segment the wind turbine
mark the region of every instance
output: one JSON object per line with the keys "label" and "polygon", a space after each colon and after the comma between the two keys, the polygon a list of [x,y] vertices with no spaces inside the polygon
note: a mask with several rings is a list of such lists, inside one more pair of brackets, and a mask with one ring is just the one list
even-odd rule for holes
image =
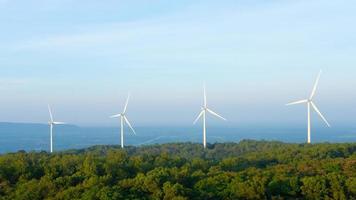
{"label": "wind turbine", "polygon": [[317,113],[326,124],[329,128],[330,126],[330,124],[329,123],[320,111],[316,105],[313,101],[313,98],[315,95],[319,81],[322,71],[320,70],[312,91],[311,94],[308,99],[301,100],[286,104],[287,106],[299,104],[307,104],[308,122],[308,143],[311,143],[311,108]]}
{"label": "wind turbine", "polygon": [[202,118],[203,118],[203,140],[204,150],[206,147],[206,117],[207,113],[209,113],[221,119],[226,121],[226,119],[221,116],[207,107],[207,103],[206,92],[205,83],[203,88],[204,92],[204,103],[202,107],[201,106],[201,111],[198,116],[194,122],[195,125],[199,119]]}
{"label": "wind turbine", "polygon": [[119,114],[111,116],[110,118],[116,118],[120,117],[121,133],[121,148],[124,148],[124,123],[125,125],[125,122],[136,136],[136,133],[131,124],[127,118],[126,116],[126,112],[129,101],[130,95],[128,95],[124,108],[123,112]]}
{"label": "wind turbine", "polygon": [[58,122],[54,121],[54,120],[51,109],[50,105],[48,105],[48,107],[50,118],[49,124],[50,128],[50,151],[52,154],[53,150],[53,129],[55,125],[63,125],[67,123],[62,122]]}

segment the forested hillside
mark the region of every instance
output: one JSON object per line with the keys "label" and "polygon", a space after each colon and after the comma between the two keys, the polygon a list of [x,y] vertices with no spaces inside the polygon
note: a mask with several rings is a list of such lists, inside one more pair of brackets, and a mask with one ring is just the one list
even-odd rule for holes
{"label": "forested hillside", "polygon": [[158,199],[174,200],[193,199],[318,199],[356,199],[356,144],[288,144],[277,142],[253,141],[246,140],[239,143],[227,143],[211,145],[204,151],[202,145],[187,143],[156,145],[141,147],[129,147],[123,151],[116,146],[98,146],[83,150],[76,150],[50,154],[43,152],[19,152],[0,156],[0,199],[22,199],[26,200],[47,199]]}

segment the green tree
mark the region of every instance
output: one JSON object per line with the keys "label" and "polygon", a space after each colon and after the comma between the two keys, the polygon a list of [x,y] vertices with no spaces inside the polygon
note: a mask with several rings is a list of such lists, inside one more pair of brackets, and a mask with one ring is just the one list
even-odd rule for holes
{"label": "green tree", "polygon": [[163,192],[164,194],[163,199],[166,200],[185,200],[189,199],[186,197],[187,192],[185,188],[180,184],[179,183],[173,184],[170,182],[165,182],[163,186]]}
{"label": "green tree", "polygon": [[346,182],[346,186],[349,194],[350,194],[350,196],[356,199],[356,177],[350,177],[352,178],[348,178]]}
{"label": "green tree", "polygon": [[302,184],[303,182],[302,188],[301,186],[302,194],[308,199],[316,199],[314,200],[323,199],[327,199],[328,197],[328,192],[327,183],[325,178],[321,176],[317,176],[313,177],[306,177],[302,179]]}

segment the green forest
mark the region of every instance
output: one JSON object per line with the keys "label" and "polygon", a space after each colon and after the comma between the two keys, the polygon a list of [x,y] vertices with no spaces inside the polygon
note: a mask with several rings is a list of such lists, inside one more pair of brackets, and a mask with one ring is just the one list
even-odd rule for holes
{"label": "green forest", "polygon": [[136,147],[129,147],[123,150],[116,146],[97,146],[86,149],[65,151],[52,154],[45,152],[19,152],[0,155],[0,200],[13,200],[64,199],[68,200],[83,199],[98,200],[121,199],[162,199],[166,200],[203,199],[217,200],[222,199],[338,199],[356,199],[356,143],[338,144],[293,144],[277,142],[245,140],[238,143],[225,143],[209,144],[208,149],[204,150],[201,144],[185,143],[177,143]]}

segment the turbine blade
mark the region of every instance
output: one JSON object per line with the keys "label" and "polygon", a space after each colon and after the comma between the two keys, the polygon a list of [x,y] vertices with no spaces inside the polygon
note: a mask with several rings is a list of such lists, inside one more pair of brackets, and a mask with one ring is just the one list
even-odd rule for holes
{"label": "turbine blade", "polygon": [[121,116],[121,114],[116,114],[118,115],[113,115],[109,117],[111,118],[116,118]]}
{"label": "turbine blade", "polygon": [[203,109],[199,114],[198,116],[193,123],[194,124],[198,123],[197,122],[201,117],[205,111]]}
{"label": "turbine blade", "polygon": [[312,102],[311,103],[311,104],[314,109],[323,120],[329,128],[330,126],[331,128],[331,126],[324,116],[322,114],[315,104]]}
{"label": "turbine blade", "polygon": [[286,106],[294,105],[299,104],[306,103],[309,101],[307,100],[300,100],[298,101],[297,101],[286,104]]}
{"label": "turbine blade", "polygon": [[322,72],[320,69],[320,71],[317,78],[315,83],[311,94],[309,99],[312,99],[314,96],[316,92],[317,88],[320,78]]}
{"label": "turbine blade", "polygon": [[206,89],[205,82],[203,87],[204,95],[204,107],[208,106],[207,105],[207,100],[206,93]]}
{"label": "turbine blade", "polygon": [[215,112],[209,109],[207,109],[208,112],[217,117],[225,121],[227,120]]}
{"label": "turbine blade", "polygon": [[127,107],[129,102],[130,96],[130,95],[129,93],[125,104],[125,106],[123,112],[124,113],[126,113]]}
{"label": "turbine blade", "polygon": [[129,121],[126,117],[125,115],[124,118],[124,119],[127,124],[134,134],[136,135],[136,133]]}
{"label": "turbine blade", "polygon": [[54,125],[64,125],[68,123],[62,122],[53,122]]}
{"label": "turbine blade", "polygon": [[48,109],[50,117],[51,122],[53,122],[53,117],[50,105],[48,103]]}

